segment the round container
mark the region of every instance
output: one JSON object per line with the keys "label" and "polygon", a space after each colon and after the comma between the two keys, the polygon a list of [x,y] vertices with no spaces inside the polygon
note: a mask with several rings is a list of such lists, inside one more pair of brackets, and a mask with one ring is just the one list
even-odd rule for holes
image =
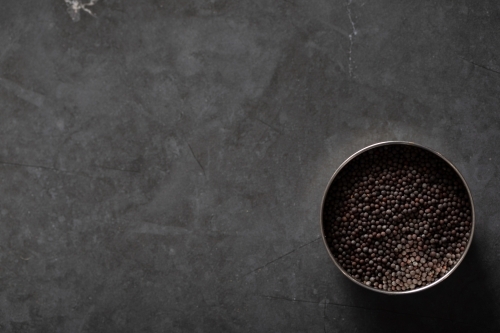
{"label": "round container", "polygon": [[[400,141],[388,141],[374,144],[360,150],[351,156],[340,165],[331,178],[325,190],[322,201],[321,208],[320,224],[323,241],[330,257],[339,270],[349,279],[355,283],[367,289],[385,294],[395,295],[415,293],[428,289],[447,279],[457,268],[463,260],[472,242],[475,225],[475,216],[473,200],[470,190],[465,180],[455,166],[443,156],[439,153],[431,149],[412,142]],[[407,145],[420,148],[432,153],[448,164],[458,176],[462,182],[465,188],[470,202],[471,220],[470,235],[465,249],[458,261],[446,274],[432,282],[422,287],[416,288],[412,290],[398,291],[391,291],[378,289],[364,284],[353,277],[341,266],[332,253],[326,239],[324,215],[325,203],[329,189],[340,171],[356,157],[372,149],[383,146],[389,146],[391,145]]]}

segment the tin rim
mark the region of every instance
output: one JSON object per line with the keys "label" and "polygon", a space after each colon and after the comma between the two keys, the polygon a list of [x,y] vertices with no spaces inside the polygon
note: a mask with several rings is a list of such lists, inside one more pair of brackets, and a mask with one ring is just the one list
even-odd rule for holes
{"label": "tin rim", "polygon": [[[330,179],[323,194],[320,213],[320,226],[323,242],[330,257],[339,270],[351,281],[367,289],[384,294],[397,295],[410,294],[426,290],[440,283],[449,277],[458,267],[464,259],[469,249],[472,242],[475,226],[475,210],[472,195],[465,179],[456,167],[446,158],[438,152],[429,148],[413,142],[403,141],[385,141],[370,145],[358,151],[346,159],[336,170]],[[463,254],[455,265],[443,276],[437,280],[425,286],[411,290],[401,291],[389,291],[377,289],[366,285],[355,279],[346,271],[342,267],[333,256],[326,240],[324,232],[324,226],[323,213],[325,201],[328,191],[334,180],[341,170],[356,157],[376,147],[386,146],[388,145],[407,145],[420,148],[430,152],[437,156],[447,163],[455,172],[459,177],[464,185],[468,195],[471,207],[472,223],[468,242]]]}

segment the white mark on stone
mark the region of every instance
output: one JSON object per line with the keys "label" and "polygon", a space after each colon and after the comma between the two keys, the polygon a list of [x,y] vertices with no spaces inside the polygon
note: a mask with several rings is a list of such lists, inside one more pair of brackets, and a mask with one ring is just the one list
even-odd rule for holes
{"label": "white mark on stone", "polygon": [[96,15],[91,11],[87,8],[96,4],[98,0],[91,0],[87,3],[83,3],[82,0],[64,0],[67,5],[67,10],[71,17],[74,22],[76,22],[80,20],[80,10],[82,10],[94,17],[96,17]]}
{"label": "white mark on stone", "polygon": [[349,73],[350,77],[353,77],[353,66],[352,53],[352,49],[354,41],[354,36],[356,36],[357,32],[354,21],[353,22],[350,6],[352,2],[352,0],[348,0],[347,5],[346,7],[348,16],[352,27],[352,32],[348,35],[350,43],[348,56],[349,54],[349,67],[348,65]]}

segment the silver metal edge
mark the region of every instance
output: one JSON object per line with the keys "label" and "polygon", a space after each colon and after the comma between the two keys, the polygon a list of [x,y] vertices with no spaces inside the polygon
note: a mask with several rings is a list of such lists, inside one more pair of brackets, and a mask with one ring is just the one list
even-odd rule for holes
{"label": "silver metal edge", "polygon": [[[322,239],[326,249],[330,257],[339,270],[350,280],[359,285],[367,289],[377,292],[389,295],[401,295],[410,294],[426,290],[440,283],[449,277],[458,267],[464,259],[469,249],[472,242],[475,226],[475,213],[474,204],[471,192],[467,183],[459,171],[451,162],[438,152],[416,143],[407,141],[385,141],[370,145],[356,152],[349,157],[339,166],[330,179],[324,192],[321,204],[320,215],[320,226]],[[462,181],[467,191],[471,205],[472,221],[470,234],[468,242],[463,254],[459,260],[449,272],[439,279],[432,283],[423,287],[405,291],[386,291],[370,287],[358,281],[352,277],[343,269],[333,256],[326,241],[323,225],[324,225],[323,216],[324,202],[329,189],[333,181],[340,171],[352,160],[356,157],[371,149],[386,145],[410,145],[424,149],[436,155],[445,161],[458,175]]]}

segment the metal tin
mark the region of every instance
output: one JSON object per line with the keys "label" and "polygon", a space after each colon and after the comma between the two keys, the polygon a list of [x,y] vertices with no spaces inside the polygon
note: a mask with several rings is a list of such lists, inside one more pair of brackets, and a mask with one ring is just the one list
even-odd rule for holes
{"label": "metal tin", "polygon": [[[447,159],[439,153],[429,148],[412,142],[400,141],[387,141],[374,144],[366,147],[358,151],[345,160],[337,169],[331,178],[324,192],[321,206],[320,227],[323,241],[329,255],[333,262],[346,277],[355,283],[367,289],[385,294],[394,295],[410,294],[426,290],[440,283],[450,276],[458,267],[462,262],[466,255],[470,247],[473,237],[475,226],[475,213],[472,195],[468,186],[464,178],[455,166]],[[446,162],[456,173],[460,178],[467,191],[471,206],[472,222],[469,240],[462,256],[453,268],[445,275],[439,279],[425,286],[411,290],[403,291],[387,291],[374,288],[364,284],[351,277],[350,274],[343,269],[333,256],[327,243],[324,231],[323,211],[325,202],[325,198],[332,183],[340,171],[351,161],[356,157],[376,147],[384,146],[387,145],[408,145],[417,147],[428,151],[436,155]]]}

